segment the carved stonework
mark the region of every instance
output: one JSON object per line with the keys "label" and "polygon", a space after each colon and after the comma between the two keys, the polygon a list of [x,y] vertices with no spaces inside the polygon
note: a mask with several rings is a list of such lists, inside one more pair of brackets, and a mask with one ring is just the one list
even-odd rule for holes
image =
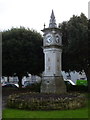
{"label": "carved stonework", "polygon": [[45,61],[44,64],[45,62],[45,69],[43,77],[42,75],[41,91],[43,93],[65,93],[66,91],[66,86],[65,86],[63,78],[61,74],[61,62],[62,46],[62,38],[61,33],[59,28],[57,28],[56,22],[53,10],[52,11],[50,19],[49,27],[47,28],[43,27],[45,28],[42,30],[44,32],[43,43],[43,49]]}
{"label": "carved stonework", "polygon": [[60,71],[60,67],[58,65],[57,67],[57,71]]}
{"label": "carved stonework", "polygon": [[48,58],[48,62],[50,62],[50,58]]}
{"label": "carved stonework", "polygon": [[57,62],[59,62],[59,59],[57,59]]}
{"label": "carved stonework", "polygon": [[57,27],[55,18],[53,10],[52,9],[51,20],[50,18],[49,28],[53,28]]}
{"label": "carved stonework", "polygon": [[49,72],[50,70],[50,65],[48,68]]}
{"label": "carved stonework", "polygon": [[43,76],[43,78],[41,79],[43,79],[41,87],[41,92],[44,93],[60,93],[58,94],[66,93],[66,88],[65,90],[66,87],[64,83],[63,85],[63,80],[62,76],[60,77],[56,77],[52,76],[48,77],[49,76]]}

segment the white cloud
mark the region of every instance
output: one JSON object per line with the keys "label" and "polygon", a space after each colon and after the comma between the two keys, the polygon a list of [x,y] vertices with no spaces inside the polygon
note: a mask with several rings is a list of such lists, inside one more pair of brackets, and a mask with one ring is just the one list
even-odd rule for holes
{"label": "white cloud", "polygon": [[88,16],[88,0],[0,0],[0,17],[1,15],[0,21],[1,27],[0,25],[0,30],[9,29],[7,28],[16,27],[23,26],[35,29],[38,31],[39,31],[44,28],[43,27],[44,22],[45,22],[47,27],[48,27],[50,16],[52,9],[53,9],[55,14],[57,23],[68,20],[72,17],[73,14],[78,15],[82,12],[87,16]]}

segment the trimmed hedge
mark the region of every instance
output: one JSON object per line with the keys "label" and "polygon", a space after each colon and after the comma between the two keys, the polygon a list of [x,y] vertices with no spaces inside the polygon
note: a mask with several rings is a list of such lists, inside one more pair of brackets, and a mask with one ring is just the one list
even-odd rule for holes
{"label": "trimmed hedge", "polygon": [[25,109],[30,110],[62,110],[75,109],[83,107],[86,105],[86,101],[87,101],[85,96],[83,94],[77,93],[70,93],[62,95],[56,94],[50,94],[34,93],[20,93],[22,94],[18,94],[10,95],[7,102],[7,106],[11,108]]}
{"label": "trimmed hedge", "polygon": [[66,88],[67,88],[67,92],[88,92],[88,86],[80,85],[67,85]]}

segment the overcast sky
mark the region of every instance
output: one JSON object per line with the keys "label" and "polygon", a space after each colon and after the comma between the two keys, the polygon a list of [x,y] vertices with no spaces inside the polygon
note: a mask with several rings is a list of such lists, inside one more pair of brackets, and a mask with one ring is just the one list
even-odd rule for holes
{"label": "overcast sky", "polygon": [[56,19],[57,24],[62,23],[64,21],[65,21],[69,20],[72,15],[80,15],[82,11],[88,18],[88,1],[90,0],[0,0],[0,31],[9,29],[13,27],[17,27],[24,26],[24,27],[32,29],[32,28],[40,32],[43,28],[44,22],[46,25],[46,27],[48,27],[51,13],[51,12],[53,8],[54,12]]}

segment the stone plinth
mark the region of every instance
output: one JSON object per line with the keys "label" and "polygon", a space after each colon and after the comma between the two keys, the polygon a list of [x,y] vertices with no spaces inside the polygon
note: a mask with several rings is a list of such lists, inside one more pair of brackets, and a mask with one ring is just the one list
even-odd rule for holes
{"label": "stone plinth", "polygon": [[62,76],[43,76],[42,79],[41,89],[41,93],[56,93],[61,94],[66,93],[66,85],[65,84]]}

